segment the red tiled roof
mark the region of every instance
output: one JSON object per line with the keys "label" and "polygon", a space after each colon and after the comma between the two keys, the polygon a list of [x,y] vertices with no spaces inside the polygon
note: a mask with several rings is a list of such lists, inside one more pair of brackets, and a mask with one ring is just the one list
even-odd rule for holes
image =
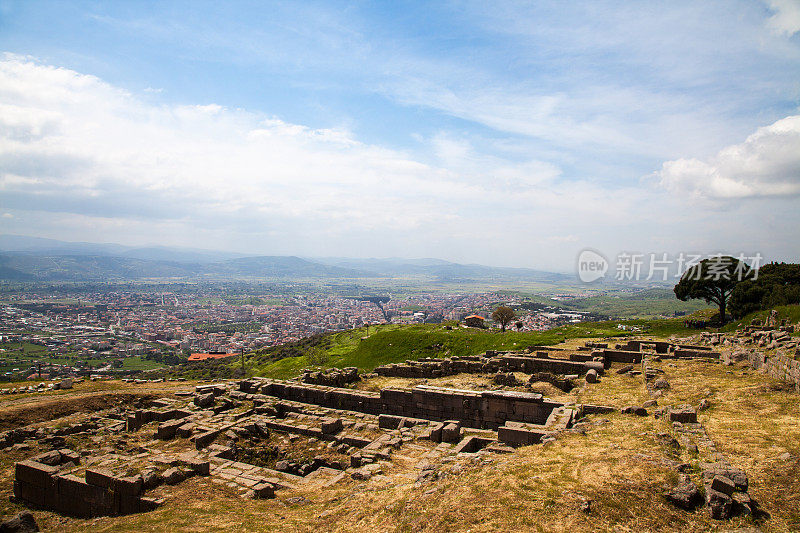
{"label": "red tiled roof", "polygon": [[192,353],[187,360],[192,361],[197,361],[209,359],[217,359],[235,356],[237,354],[219,353]]}
{"label": "red tiled roof", "polygon": [[479,315],[473,314],[475,315],[471,315],[464,318],[466,319],[464,320],[472,318],[476,318],[481,320],[485,320],[485,318]]}

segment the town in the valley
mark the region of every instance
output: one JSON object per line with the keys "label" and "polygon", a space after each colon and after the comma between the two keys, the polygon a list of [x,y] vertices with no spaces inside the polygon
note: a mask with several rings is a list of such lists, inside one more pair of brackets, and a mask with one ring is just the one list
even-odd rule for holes
{"label": "town in the valley", "polygon": [[[0,309],[0,380],[39,379],[43,377],[128,374],[129,369],[141,370],[141,360],[153,367],[212,358],[222,358],[296,341],[308,336],[363,327],[372,324],[436,324],[474,316],[487,327],[491,325],[492,305],[500,302],[520,306],[524,299],[496,293],[459,294],[423,294],[397,298],[353,297],[320,294],[219,297],[219,291],[197,292],[78,292],[60,291],[56,293],[20,291],[10,296]],[[519,331],[538,331],[583,319],[588,313],[561,308],[555,298],[551,305],[527,304],[511,327]]]}

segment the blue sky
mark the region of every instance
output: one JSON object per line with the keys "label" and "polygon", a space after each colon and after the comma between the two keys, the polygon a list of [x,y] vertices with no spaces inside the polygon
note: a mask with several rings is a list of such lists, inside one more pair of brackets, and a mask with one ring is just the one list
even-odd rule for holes
{"label": "blue sky", "polygon": [[0,2],[0,215],[4,232],[72,240],[191,246],[268,254],[431,257],[490,264],[569,270],[579,250],[588,246],[604,251],[761,253],[770,259],[797,260],[800,223],[800,2],[794,0],[699,2],[351,2]]}

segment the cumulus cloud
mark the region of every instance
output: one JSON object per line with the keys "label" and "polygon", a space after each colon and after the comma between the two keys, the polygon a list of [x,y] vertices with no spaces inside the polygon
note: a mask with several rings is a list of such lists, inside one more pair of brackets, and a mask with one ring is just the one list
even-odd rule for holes
{"label": "cumulus cloud", "polygon": [[[540,233],[548,228],[535,222],[577,198],[605,195],[588,184],[556,183],[561,170],[549,163],[522,157],[512,161],[480,153],[470,143],[441,137],[430,142],[430,159],[362,142],[345,129],[320,129],[287,122],[273,116],[215,105],[154,105],[97,78],[9,54],[0,63],[0,190],[5,208],[14,213],[37,213],[39,224],[44,217],[80,217],[79,229],[87,218],[96,220],[96,229],[118,227],[119,220],[128,220],[132,227],[150,224],[153,239],[164,226],[189,228],[189,233],[225,234],[239,239],[234,246],[256,242],[260,250],[318,254],[317,245],[340,246],[353,255],[370,235],[380,232],[383,238],[370,253],[391,255],[391,246],[408,246],[412,232],[437,227],[435,239],[493,237],[492,219],[499,211]],[[608,205],[587,205],[578,209],[590,216],[612,210]],[[431,253],[416,233],[417,250],[409,249],[399,255]],[[216,246],[221,242],[194,242],[184,244]]]}
{"label": "cumulus cloud", "polygon": [[768,126],[760,128],[742,143],[726,147],[713,157],[705,161],[697,159],[679,159],[665,162],[657,175],[660,185],[673,192],[687,193],[697,197],[720,199],[778,196],[791,196],[800,194],[800,116],[796,115],[784,118]]}
{"label": "cumulus cloud", "polygon": [[[207,214],[246,212],[288,217],[300,215],[312,217],[334,212],[379,223],[386,219],[390,197],[424,175],[437,171],[407,158],[403,154],[356,142],[347,131],[311,128],[218,105],[151,106],[93,77],[11,56],[0,64],[0,186],[7,196],[55,210],[119,209],[122,214],[153,216],[153,209],[163,208],[158,217],[166,219],[190,216],[193,209]],[[426,211],[409,212],[409,219],[426,218]]]}

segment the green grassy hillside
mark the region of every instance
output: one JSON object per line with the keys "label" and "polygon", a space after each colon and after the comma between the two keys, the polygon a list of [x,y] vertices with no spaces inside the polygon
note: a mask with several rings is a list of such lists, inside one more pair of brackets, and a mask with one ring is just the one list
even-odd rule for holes
{"label": "green grassy hillside", "polygon": [[[695,331],[683,327],[683,319],[666,319],[587,322],[564,326],[541,332],[523,332],[473,329],[459,327],[454,324],[438,324],[403,326],[394,325],[374,326],[327,335],[302,349],[303,354],[274,360],[265,360],[264,354],[249,354],[248,369],[252,374],[281,378],[297,375],[302,369],[312,367],[339,367],[354,366],[366,372],[384,364],[428,357],[440,357],[482,354],[487,350],[513,350],[535,345],[554,345],[572,338],[621,337],[639,334],[666,336],[674,334],[688,335]],[[622,330],[617,325],[623,325],[636,330]]]}
{"label": "green grassy hillside", "polygon": [[[685,336],[696,334],[700,330],[684,327],[684,317],[666,319],[639,319],[615,321],[584,322],[536,332],[524,332],[474,329],[460,327],[454,323],[410,325],[379,325],[334,333],[317,335],[294,342],[246,354],[245,367],[248,374],[278,378],[294,377],[306,368],[356,367],[363,371],[369,371],[380,365],[429,357],[476,355],[489,350],[515,350],[537,345],[556,345],[568,339],[581,338],[617,337],[649,335],[664,338],[674,335]],[[166,373],[194,378],[227,378],[241,375],[241,361],[237,358],[232,360],[210,361],[182,366]],[[800,322],[800,306],[786,306],[778,309],[780,317]],[[727,325],[724,330],[733,330],[741,324],[749,324],[753,317],[767,315],[762,311]],[[693,313],[691,318],[710,319],[714,311],[710,309]]]}
{"label": "green grassy hillside", "polygon": [[[728,332],[733,331],[741,325],[750,325],[753,319],[758,319],[762,321],[769,316],[771,310],[755,311],[747,315],[740,320],[728,323],[720,330]],[[800,322],[800,305],[789,305],[785,306],[778,306],[774,308],[778,313],[778,320],[786,319],[790,323],[795,324]]]}
{"label": "green grassy hillside", "polygon": [[569,308],[583,311],[587,311],[612,318],[653,318],[661,316],[672,316],[678,313],[690,314],[694,312],[714,308],[701,300],[690,300],[685,302],[678,300],[672,290],[658,288],[638,291],[633,293],[616,293],[564,300],[559,302]]}

